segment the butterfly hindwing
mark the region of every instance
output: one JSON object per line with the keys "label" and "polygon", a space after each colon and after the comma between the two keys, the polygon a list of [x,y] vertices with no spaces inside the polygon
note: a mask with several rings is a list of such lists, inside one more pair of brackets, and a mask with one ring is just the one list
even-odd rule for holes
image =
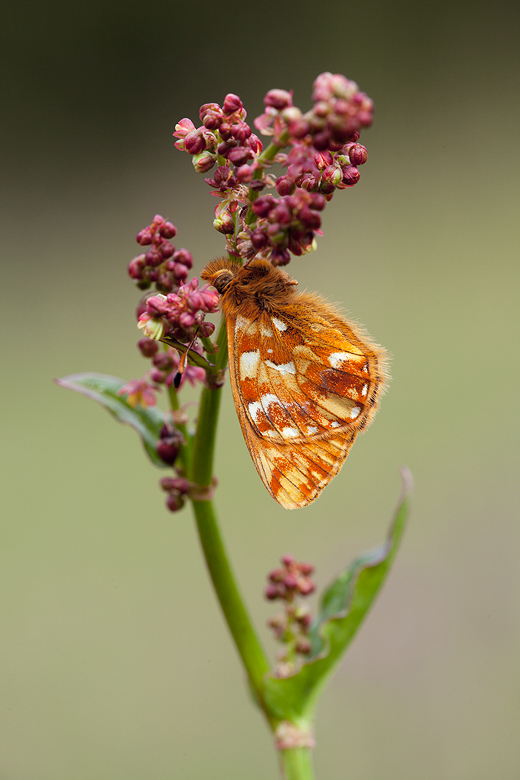
{"label": "butterfly hindwing", "polygon": [[272,496],[287,509],[309,504],[338,472],[358,432],[367,422],[371,409],[371,401],[377,387],[376,367],[370,349],[363,350],[359,337],[332,309],[317,299],[320,306],[311,306],[307,296],[299,296],[299,300],[273,314],[260,311],[228,320],[228,336],[230,348],[230,369],[234,398],[244,437],[261,478]]}

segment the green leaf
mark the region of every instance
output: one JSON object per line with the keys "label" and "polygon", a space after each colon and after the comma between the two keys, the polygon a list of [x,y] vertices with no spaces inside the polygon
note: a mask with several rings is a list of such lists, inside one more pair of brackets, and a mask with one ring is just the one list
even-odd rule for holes
{"label": "green leaf", "polygon": [[165,463],[158,457],[156,450],[156,445],[162,427],[164,423],[164,413],[154,405],[145,409],[140,406],[132,408],[123,397],[117,395],[117,391],[127,382],[119,378],[95,373],[79,373],[55,380],[58,385],[82,394],[98,402],[119,422],[129,425],[135,429],[140,436],[150,460],[157,466],[166,467]]}
{"label": "green leaf", "polygon": [[296,673],[286,678],[278,678],[271,674],[265,676],[265,699],[267,706],[274,716],[285,719],[304,727],[309,725],[318,696],[326,680],[340,660],[373,603],[392,564],[402,536],[409,511],[409,495],[412,485],[412,477],[408,469],[402,468],[403,487],[386,542],[379,548],[361,555],[343,572],[324,594],[319,614],[311,627],[310,634],[312,650],[310,656]]}

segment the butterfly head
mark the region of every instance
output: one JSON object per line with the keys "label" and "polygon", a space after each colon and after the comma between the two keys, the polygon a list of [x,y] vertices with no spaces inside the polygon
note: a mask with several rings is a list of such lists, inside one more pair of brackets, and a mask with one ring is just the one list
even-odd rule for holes
{"label": "butterfly head", "polygon": [[223,295],[237,276],[241,268],[239,264],[223,258],[219,258],[208,263],[201,274],[201,278],[216,288],[219,293]]}

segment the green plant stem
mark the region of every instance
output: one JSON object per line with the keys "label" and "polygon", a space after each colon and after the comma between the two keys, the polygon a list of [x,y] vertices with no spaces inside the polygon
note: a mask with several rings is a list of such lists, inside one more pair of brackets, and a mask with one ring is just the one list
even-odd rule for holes
{"label": "green plant stem", "polygon": [[[212,581],[225,618],[259,703],[263,708],[263,677],[270,667],[252,624],[235,580],[219,530],[212,500],[207,500],[193,499],[193,506],[201,544]],[[214,446],[220,401],[222,391],[221,387],[212,388],[210,380],[210,386],[204,388],[201,398],[198,420],[189,475],[190,480],[203,488],[210,487],[212,483]],[[225,323],[222,323],[217,338],[218,350],[215,355],[215,376],[224,369],[227,359],[227,347]],[[267,717],[272,727],[276,727],[276,721],[266,712]]]}
{"label": "green plant stem", "polygon": [[310,748],[306,747],[296,747],[280,751],[280,759],[282,770],[284,780],[314,780],[314,775],[312,761],[312,752]]}

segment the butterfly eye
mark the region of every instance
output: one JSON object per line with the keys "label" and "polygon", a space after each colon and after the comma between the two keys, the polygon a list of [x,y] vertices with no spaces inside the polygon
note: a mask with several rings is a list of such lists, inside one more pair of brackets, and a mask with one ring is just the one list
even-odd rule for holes
{"label": "butterfly eye", "polygon": [[213,286],[215,287],[220,294],[223,294],[235,276],[231,271],[226,269],[219,272],[215,275],[212,281]]}

